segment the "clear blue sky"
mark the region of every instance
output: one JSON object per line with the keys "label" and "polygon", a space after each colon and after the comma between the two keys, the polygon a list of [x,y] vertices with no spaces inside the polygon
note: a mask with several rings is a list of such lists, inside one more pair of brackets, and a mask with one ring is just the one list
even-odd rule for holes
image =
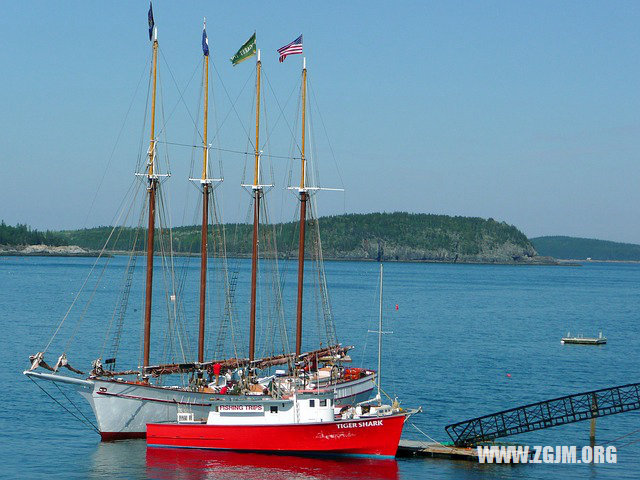
{"label": "clear blue sky", "polygon": [[[290,57],[280,66],[275,50],[303,32],[311,84],[335,155],[335,163],[326,142],[318,140],[318,161],[323,186],[344,186],[347,193],[321,193],[320,214],[398,210],[489,217],[512,223],[530,236],[562,234],[640,243],[640,3],[635,1],[447,2],[251,2],[173,2],[162,0],[153,2],[161,49],[160,68],[168,142],[191,143],[195,137],[190,114],[197,117],[201,22],[206,15],[213,62],[230,96],[235,99],[249,79],[237,108],[246,128],[250,128],[252,60],[233,68],[227,60],[255,29],[266,75],[275,94],[293,119],[301,57]],[[146,76],[136,94],[136,85],[148,67],[150,51],[146,27],[147,1],[4,2],[0,25],[0,99],[0,217],[9,223],[27,223],[37,228],[71,228],[110,223],[135,167],[142,135]],[[184,212],[196,191],[187,184],[191,151],[170,147],[172,175],[169,185],[174,224],[191,223],[193,216]],[[230,154],[222,156],[225,180],[220,190],[227,220],[244,220],[248,198],[240,188],[244,157]],[[216,105],[212,130],[222,124],[218,146],[242,151],[247,147],[242,125],[235,116],[216,74],[212,74]],[[274,220],[291,218],[291,197],[284,192],[287,160],[273,160],[277,188],[271,192]],[[267,96],[267,121],[277,123],[271,153],[288,155],[291,138],[274,101]],[[190,113],[179,101],[172,74],[184,94]],[[325,134],[317,114],[314,129],[319,139]],[[94,206],[90,207],[97,184],[101,187]]]}

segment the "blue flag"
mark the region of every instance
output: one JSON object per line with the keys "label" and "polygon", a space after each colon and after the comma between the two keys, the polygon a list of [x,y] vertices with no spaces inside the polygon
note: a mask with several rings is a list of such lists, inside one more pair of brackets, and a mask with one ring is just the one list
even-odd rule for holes
{"label": "blue flag", "polygon": [[148,18],[149,34],[149,38],[150,42],[152,40],[154,24],[152,5],[150,1],[150,5],[148,13]]}
{"label": "blue flag", "polygon": [[202,47],[204,55],[207,56],[209,55],[209,51],[208,38],[206,32],[206,22],[203,27],[202,40]]}

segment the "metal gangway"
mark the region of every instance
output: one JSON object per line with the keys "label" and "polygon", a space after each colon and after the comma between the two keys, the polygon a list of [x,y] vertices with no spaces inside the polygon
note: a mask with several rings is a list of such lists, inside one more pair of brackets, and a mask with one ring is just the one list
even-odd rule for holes
{"label": "metal gangway", "polygon": [[448,425],[444,427],[456,446],[468,446],[490,441],[498,438],[552,427],[640,409],[640,383],[630,384],[575,394],[530,404]]}

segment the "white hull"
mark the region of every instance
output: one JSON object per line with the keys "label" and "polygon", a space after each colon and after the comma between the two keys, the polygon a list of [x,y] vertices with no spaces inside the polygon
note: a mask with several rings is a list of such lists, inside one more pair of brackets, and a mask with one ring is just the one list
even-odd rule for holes
{"label": "white hull", "polygon": [[[108,440],[127,438],[144,437],[146,433],[146,424],[153,423],[176,422],[178,410],[192,412],[196,419],[207,419],[211,404],[211,393],[190,392],[181,389],[160,387],[109,380],[91,379],[76,381],[78,392],[89,402],[97,421],[97,425],[103,439]],[[374,375],[370,374],[358,379],[327,387],[329,389],[337,389],[336,405],[348,405],[369,399],[374,386]],[[64,376],[28,372],[33,376],[41,379],[69,383]]]}

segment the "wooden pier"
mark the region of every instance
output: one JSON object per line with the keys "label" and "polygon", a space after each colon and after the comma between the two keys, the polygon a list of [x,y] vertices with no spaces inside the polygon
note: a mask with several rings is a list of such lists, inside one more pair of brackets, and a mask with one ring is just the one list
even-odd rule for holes
{"label": "wooden pier", "polygon": [[478,457],[476,448],[470,448],[444,445],[436,442],[429,442],[401,439],[396,456],[401,458],[412,457],[421,457],[438,458],[456,460],[462,460],[478,462]]}

